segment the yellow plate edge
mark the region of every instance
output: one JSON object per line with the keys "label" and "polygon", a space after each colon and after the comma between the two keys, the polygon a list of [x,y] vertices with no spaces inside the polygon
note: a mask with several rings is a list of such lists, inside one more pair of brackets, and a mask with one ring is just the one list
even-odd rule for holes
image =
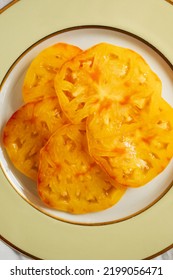
{"label": "yellow plate edge", "polygon": [[[150,1],[145,1],[147,2],[146,5],[148,5],[149,3],[150,2],[150,7],[150,9],[153,3],[154,5],[154,2],[156,3],[156,1]],[[133,2],[133,4],[138,4],[136,2],[138,1],[131,1],[131,6]],[[24,3],[20,4],[22,3],[19,4],[23,6],[26,1],[22,0],[24,1],[20,1]],[[33,2],[35,1],[30,1],[30,6],[31,8],[32,4],[31,2]],[[48,4],[47,2],[49,1],[45,1],[44,4],[44,6],[46,6],[46,2]],[[78,4],[80,4],[79,1],[77,1],[73,1],[77,4],[77,2],[79,3]],[[113,5],[113,1],[108,1],[110,4],[112,2]],[[11,12],[13,8],[12,6],[10,10],[9,8],[9,12],[11,9]],[[160,5],[161,8],[161,0],[160,3],[158,6]],[[95,4],[97,2],[98,4],[98,1],[95,1]],[[117,3],[121,1],[116,1]],[[60,4],[59,2],[58,4]],[[37,5],[36,3],[35,5]],[[62,3],[61,4],[62,6]],[[145,4],[144,5],[145,7]],[[16,6],[17,8],[17,5]],[[156,10],[156,7],[155,8]],[[5,16],[5,13],[4,14]]]}

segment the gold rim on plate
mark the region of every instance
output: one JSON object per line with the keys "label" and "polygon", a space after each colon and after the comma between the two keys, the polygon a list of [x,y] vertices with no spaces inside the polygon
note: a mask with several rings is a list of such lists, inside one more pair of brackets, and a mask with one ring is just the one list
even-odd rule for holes
{"label": "gold rim on plate", "polygon": [[[118,32],[121,34],[125,34],[130,36],[140,41],[151,48],[152,49],[160,56],[161,56],[173,71],[173,66],[169,60],[155,47],[145,40],[138,36],[125,30],[120,29],[112,27],[105,26],[91,25],[88,25],[84,26],[76,26],[57,31],[42,38],[33,44],[18,57],[9,69],[3,79],[0,85],[0,91],[5,83],[11,72],[22,58],[30,51],[35,47],[41,43],[57,35],[71,31],[73,31],[83,29],[92,29],[105,30]],[[19,195],[28,203],[33,207],[42,213],[60,221],[74,224],[78,225],[89,226],[99,226],[104,225],[121,222],[134,217],[140,214],[145,211],[151,207],[161,199],[170,189],[173,185],[173,179],[171,182],[163,192],[154,201],[150,203],[145,207],[138,211],[132,214],[119,219],[113,220],[107,222],[85,223],[79,222],[75,222],[57,217],[55,215],[47,213],[46,211],[42,210],[36,205],[33,203],[26,197],[18,191],[13,183],[8,177],[3,167],[1,166],[0,166],[5,176],[11,185],[18,194]]]}
{"label": "gold rim on plate", "polygon": [[[3,242],[9,247],[15,250],[15,251],[20,253],[25,256],[34,260],[44,260],[33,255],[28,253],[25,251],[20,249],[0,235],[0,240]],[[162,254],[163,254],[172,249],[173,249],[173,244],[169,246],[159,252],[148,257],[143,259],[144,260],[150,260],[159,256]]]}
{"label": "gold rim on plate", "polygon": [[[83,227],[60,222],[43,215],[19,198],[2,175],[1,183],[4,182],[6,190],[1,190],[3,211],[8,209],[8,203],[12,202],[10,209],[12,213],[8,212],[7,223],[3,226],[5,216],[1,214],[2,222],[1,239],[17,250],[28,256],[38,259],[57,258],[80,259],[80,256],[87,257],[110,259],[131,259],[135,258],[146,259],[150,259],[159,255],[165,252],[173,247],[171,234],[172,230],[171,215],[173,209],[172,204],[172,188],[154,205],[147,210],[129,220],[118,223],[101,227]],[[61,11],[61,15],[65,11],[64,2],[53,0],[49,15],[47,14],[49,25],[46,25],[37,20],[37,11],[42,12],[47,10],[50,4],[48,0],[42,2],[41,11],[37,1],[24,0],[26,1],[16,1],[18,5],[12,5],[8,12],[3,14],[5,22],[13,16],[17,16],[14,25],[19,27],[20,19],[19,15],[23,15],[24,12],[31,13],[33,5],[36,7],[32,19],[26,16],[26,23],[32,23],[42,29],[39,34],[29,32],[25,42],[20,45],[18,43],[15,50],[7,61],[5,60],[1,75],[5,76],[6,69],[3,74],[4,68],[8,69],[16,57],[25,49],[39,38],[58,30],[72,26],[91,24],[102,24],[106,26],[111,26],[127,30],[132,33],[139,35],[154,46],[158,46],[158,49],[170,64],[173,60],[170,44],[166,44],[165,38],[169,39],[168,33],[164,31],[171,26],[164,21],[164,28],[161,28],[160,15],[166,16],[167,13],[170,22],[171,15],[170,11],[172,7],[163,0],[154,1],[148,0],[142,2],[142,8],[137,0],[130,1],[125,7],[120,0],[115,1],[109,0],[106,7],[100,6],[99,13],[95,12],[96,16],[91,20],[91,13],[86,16],[91,7],[97,12],[96,6],[100,3],[99,0],[86,2],[87,9],[83,9],[80,14],[80,19],[76,20],[79,9],[74,5],[74,10],[67,19],[65,16],[58,18],[54,11]],[[94,251],[89,253],[89,249],[82,247],[88,241],[90,245],[95,251],[98,244],[101,245],[103,234],[104,236],[104,242],[109,241],[114,236],[116,239],[120,233],[121,238],[118,243],[107,244],[107,248],[99,248],[100,256]],[[149,17],[145,17],[148,12],[147,10],[156,7],[155,12],[155,23],[150,30],[148,24],[154,21]],[[75,249],[74,253],[69,251],[66,256],[62,250],[63,246],[58,240],[63,237],[70,249]],[[140,17],[142,24],[136,22],[140,14],[129,10],[132,5],[134,5],[143,12]],[[66,229],[75,235],[74,245],[71,245]],[[35,232],[30,229],[28,235],[25,229],[28,222],[31,227],[30,216],[32,219],[32,225]],[[128,236],[132,238],[129,243],[124,239],[126,235],[122,230],[128,231]],[[50,230],[53,236],[50,240],[45,239]],[[53,242],[58,242],[58,251],[56,253]],[[82,9],[80,0],[74,0],[74,4],[78,3],[81,9]],[[39,239],[41,232],[44,228],[43,239]],[[107,10],[110,12],[108,17],[104,16]],[[2,51],[6,51],[6,45],[3,45]],[[127,8],[128,11],[122,11],[122,7]],[[139,246],[140,242],[148,244]],[[4,32],[7,32],[8,28],[4,27]],[[169,226],[169,234],[167,231],[166,226]],[[30,236],[35,239],[30,242]],[[14,228],[14,233],[9,230]],[[22,236],[25,230],[26,236]],[[56,239],[55,235],[57,231],[58,235]],[[142,234],[142,238],[136,234]],[[12,222],[11,227],[7,224]],[[148,228],[146,222],[150,223]],[[13,222],[10,220],[13,215]],[[82,252],[79,251],[79,245],[81,245],[80,249]],[[7,202],[2,200],[7,198]],[[15,230],[18,225],[19,229]],[[45,241],[43,244],[40,240]],[[83,242],[80,238],[84,238]],[[146,230],[143,231],[146,225]],[[13,34],[11,33],[13,39]]]}
{"label": "gold rim on plate", "polygon": [[10,2],[2,8],[0,10],[0,15],[2,13],[16,3],[20,1],[21,0],[14,0]]}
{"label": "gold rim on plate", "polygon": [[173,0],[165,0],[167,3],[168,1],[168,3],[173,5]]}

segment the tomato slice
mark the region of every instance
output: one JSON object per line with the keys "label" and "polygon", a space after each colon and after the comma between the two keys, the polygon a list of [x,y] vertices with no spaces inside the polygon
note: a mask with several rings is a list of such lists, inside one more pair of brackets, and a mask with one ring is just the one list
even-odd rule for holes
{"label": "tomato slice", "polygon": [[87,120],[87,134],[90,154],[103,169],[108,173],[111,178],[128,187],[139,187],[147,183],[163,171],[170,161],[173,155],[173,109],[164,99],[160,98],[160,100],[157,100],[158,108],[154,110],[151,108],[147,110],[141,110],[141,112],[137,114],[132,107],[127,107],[127,115],[124,108],[118,107],[114,104],[110,107],[97,112]]}
{"label": "tomato slice", "polygon": [[105,43],[100,43],[81,53],[69,61],[65,63],[55,77],[55,89],[62,109],[71,122],[75,124],[79,123],[106,103],[116,102],[121,105],[130,103],[135,107],[142,108],[150,97],[153,96],[160,97],[162,85],[160,80],[156,74],[151,69],[141,56],[132,50]]}
{"label": "tomato slice", "polygon": [[37,180],[37,175],[40,149],[42,148],[50,136],[57,128],[61,126],[65,123],[67,123],[67,119],[61,111],[57,97],[51,97],[40,101],[27,103],[14,113],[5,126],[3,136],[3,142],[7,152],[12,162],[17,169],[27,176],[34,180]]}
{"label": "tomato slice", "polygon": [[81,49],[75,46],[63,43],[58,43],[45,49],[35,57],[28,69],[24,80],[23,87],[23,98],[25,103],[41,99],[45,97],[56,96],[54,85],[54,78],[56,74],[59,70],[63,63],[70,59],[81,52]]}
{"label": "tomato slice", "polygon": [[53,208],[70,213],[79,214],[98,211],[106,209],[117,203],[125,192],[125,188],[114,187],[110,184],[108,176],[107,176],[88,154],[86,135],[84,130],[80,128],[80,125],[72,125],[70,124],[58,129],[50,138],[46,144],[42,149],[40,153],[40,158],[38,178],[38,189],[40,196],[44,203]]}

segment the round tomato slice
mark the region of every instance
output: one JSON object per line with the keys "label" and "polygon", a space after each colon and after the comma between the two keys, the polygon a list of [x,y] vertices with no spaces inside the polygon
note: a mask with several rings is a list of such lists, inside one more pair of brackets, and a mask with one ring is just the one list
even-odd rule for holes
{"label": "round tomato slice", "polygon": [[40,149],[42,148],[50,136],[57,128],[61,126],[65,123],[67,123],[67,120],[59,107],[59,103],[56,97],[52,97],[40,101],[27,103],[14,113],[5,126],[3,136],[3,142],[7,152],[12,162],[17,169],[24,174],[34,180],[36,180],[38,167]]}
{"label": "round tomato slice", "polygon": [[151,180],[164,170],[170,161],[173,155],[173,109],[164,99],[160,98],[160,100],[157,100],[158,104],[157,110],[141,110],[141,113],[136,114],[133,109],[128,107],[127,114],[125,112],[125,108],[121,111],[122,106],[117,108],[114,104],[110,107],[97,112],[87,120],[87,134],[90,154],[96,161],[109,175],[113,180],[129,187],[138,187],[142,186]]}
{"label": "round tomato slice", "polygon": [[108,176],[101,169],[93,160],[88,153],[87,143],[85,131],[77,125],[66,125],[55,132],[50,138],[46,144],[42,149],[40,153],[40,158],[38,178],[38,189],[40,196],[44,203],[53,208],[63,211],[75,214],[81,214],[91,212],[100,211],[110,207],[119,201],[122,196],[125,192],[125,188],[114,187],[110,184]]}
{"label": "round tomato slice", "polygon": [[35,57],[28,69],[24,80],[23,87],[23,98],[25,103],[41,99],[45,97],[56,96],[54,85],[54,78],[56,74],[59,70],[63,63],[70,59],[81,52],[81,49],[75,46],[63,43],[58,43],[45,49]]}
{"label": "round tomato slice", "polygon": [[162,86],[160,80],[141,56],[132,50],[105,43],[100,43],[81,53],[63,65],[61,69],[57,74],[55,78],[55,89],[62,109],[72,123],[77,124],[94,112],[109,100],[117,103],[121,105],[130,103],[135,107],[142,108],[151,96],[161,96],[161,90]]}

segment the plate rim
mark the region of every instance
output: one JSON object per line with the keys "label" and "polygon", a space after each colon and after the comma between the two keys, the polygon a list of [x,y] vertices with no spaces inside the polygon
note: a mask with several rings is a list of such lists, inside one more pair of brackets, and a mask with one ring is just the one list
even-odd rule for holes
{"label": "plate rim", "polygon": [[[173,244],[171,244],[171,248],[173,248]],[[163,251],[164,250],[160,251],[159,253]],[[156,256],[156,254],[152,255],[155,256]],[[15,1],[18,2],[20,1]],[[170,247],[165,247],[168,248]],[[147,257],[146,259],[148,259]],[[172,64],[171,63],[171,65],[172,65]],[[3,76],[4,76],[4,75],[3,74]],[[166,249],[166,251],[167,251],[167,250]]]}
{"label": "plate rim", "polygon": [[[45,260],[40,258],[39,258],[21,249],[12,243],[1,235],[0,236],[0,241],[4,242],[7,246],[13,249],[17,252],[21,253],[21,254],[30,258],[34,260]],[[158,252],[143,259],[141,260],[150,260],[159,256],[162,254],[163,254],[172,249],[173,249],[173,244],[170,245]]]}
{"label": "plate rim", "polygon": [[173,1],[171,0],[164,0],[167,2],[172,5],[173,5]]}
{"label": "plate rim", "polygon": [[[173,64],[167,57],[167,56],[162,53],[159,49],[149,42],[138,35],[135,34],[131,32],[120,28],[104,25],[93,25],[89,24],[91,25],[81,25],[69,27],[53,32],[43,37],[37,41],[35,42],[23,51],[15,60],[8,69],[5,74],[0,83],[0,90],[1,90],[8,76],[13,69],[20,60],[33,48],[44,41],[56,35],[80,29],[87,29],[85,28],[91,29],[95,28],[96,29],[102,29],[119,32],[120,33],[131,36],[132,38],[136,39],[145,44],[157,53],[168,65],[171,69],[173,72]],[[17,2],[19,1],[21,0],[17,0]]]}
{"label": "plate rim", "polygon": [[0,14],[1,14],[8,9],[13,5],[20,1],[21,0],[13,0],[7,4],[0,9]]}
{"label": "plate rim", "polygon": [[[7,4],[2,8],[1,7],[0,14],[7,10],[8,9],[15,4],[21,0],[12,0],[11,2]],[[173,1],[171,0],[165,0],[166,2],[172,5],[173,5]]]}
{"label": "plate rim", "polygon": [[[151,48],[156,53],[165,61],[172,71],[173,71],[173,64],[169,61],[165,55],[160,52],[157,48],[150,43],[139,36],[125,30],[119,28],[100,25],[83,25],[79,26],[76,26],[70,27],[60,30],[57,31],[47,35],[35,42],[20,54],[13,63],[7,71],[5,75],[0,84],[0,92],[5,84],[5,83],[11,73],[17,64],[34,48],[36,47],[43,42],[55,36],[57,36],[63,34],[67,32],[86,29],[106,30],[116,32],[118,33],[127,35],[143,43],[147,46]],[[117,223],[131,219],[136,216],[139,215],[151,207],[159,201],[173,186],[173,179],[163,192],[155,199],[147,205],[141,209],[131,214],[119,219],[113,220],[106,222],[97,222],[91,223],[75,222],[61,218],[57,217],[53,214],[48,213],[45,209],[41,209],[21,193],[20,192],[15,186],[6,173],[0,161],[0,167],[3,172],[3,173],[10,184],[17,193],[20,196],[28,203],[37,210],[41,212],[41,213],[50,217],[56,220],[77,225],[88,226],[103,226],[105,225]]]}

